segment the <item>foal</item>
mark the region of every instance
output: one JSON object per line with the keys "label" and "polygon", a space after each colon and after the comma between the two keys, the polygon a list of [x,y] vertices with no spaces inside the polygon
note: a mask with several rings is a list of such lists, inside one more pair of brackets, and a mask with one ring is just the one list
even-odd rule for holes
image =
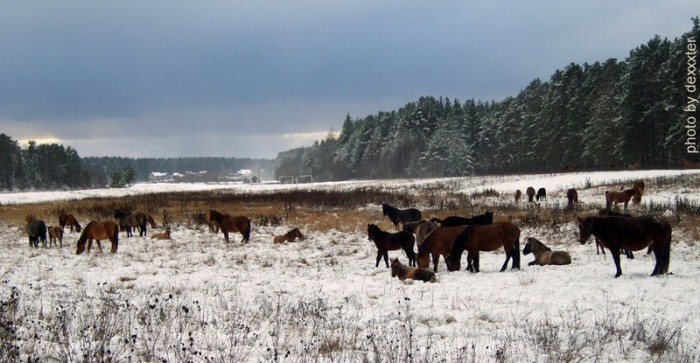
{"label": "foal", "polygon": [[536,259],[528,264],[529,266],[537,264],[541,266],[546,265],[567,265],[571,263],[571,257],[566,251],[553,251],[548,247],[538,240],[534,238],[528,238],[523,251],[524,256],[532,252]]}

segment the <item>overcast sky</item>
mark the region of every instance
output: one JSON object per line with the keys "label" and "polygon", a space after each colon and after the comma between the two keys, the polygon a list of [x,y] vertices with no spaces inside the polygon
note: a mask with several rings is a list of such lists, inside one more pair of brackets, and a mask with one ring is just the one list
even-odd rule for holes
{"label": "overcast sky", "polygon": [[58,1],[8,1],[0,5],[0,131],[19,141],[55,142],[75,148],[81,156],[167,157],[190,156],[275,157],[278,152],[309,144],[334,130],[339,131],[347,114],[356,117],[393,110],[426,95],[461,99],[499,100],[515,94],[536,78],[548,80],[553,71],[571,62],[582,63],[626,58],[631,50],[657,35],[672,39],[691,29],[691,17],[700,15],[698,0],[676,1],[421,1],[415,0],[289,1],[186,1],[182,0]]}

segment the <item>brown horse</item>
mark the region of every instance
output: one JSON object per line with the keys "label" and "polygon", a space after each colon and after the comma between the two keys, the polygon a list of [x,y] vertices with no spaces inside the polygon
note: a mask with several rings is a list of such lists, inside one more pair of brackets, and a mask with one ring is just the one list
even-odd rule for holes
{"label": "brown horse", "polygon": [[210,221],[218,226],[224,235],[227,244],[229,241],[229,232],[238,232],[242,234],[242,238],[241,243],[246,243],[250,240],[251,224],[251,219],[245,216],[232,216],[228,214],[224,214],[213,209],[210,209],[208,214]]}
{"label": "brown horse", "polygon": [[528,202],[532,202],[534,201],[535,193],[535,189],[531,186],[526,189],[526,193],[528,197]]}
{"label": "brown horse", "polygon": [[151,235],[150,239],[169,240],[171,239],[171,230],[168,226],[164,232],[163,232]]}
{"label": "brown horse", "polygon": [[438,282],[434,272],[428,269],[424,268],[420,268],[410,267],[403,264],[396,258],[391,258],[391,273],[392,277],[397,277],[403,281],[407,279],[418,280],[425,282],[432,282],[430,283]]}
{"label": "brown horse", "polygon": [[641,203],[641,199],[643,195],[645,187],[645,185],[644,181],[638,181],[634,183],[633,188],[634,189],[635,189],[639,192],[632,197],[632,203],[636,205]]}
{"label": "brown horse", "polygon": [[146,219],[151,228],[153,229],[157,228],[157,224],[155,221],[154,217],[150,214],[146,212],[144,212],[144,214],[146,217]]}
{"label": "brown horse", "polygon": [[519,203],[522,196],[522,193],[520,189],[517,189],[515,192],[514,197],[516,205],[518,203]]}
{"label": "brown horse", "polygon": [[584,219],[578,218],[579,226],[580,243],[584,245],[592,234],[599,240],[602,245],[610,250],[616,267],[616,278],[623,274],[620,265],[620,249],[636,251],[651,245],[655,254],[656,263],[651,275],[667,274],[670,261],[671,236],[672,230],[670,223],[664,217],[654,216],[624,217],[612,217],[591,216]]}
{"label": "brown horse", "polygon": [[298,237],[300,241],[305,239],[305,238],[297,227],[288,232],[284,235],[279,236],[275,236],[273,240],[274,243],[295,242]]}
{"label": "brown horse", "polygon": [[439,226],[431,221],[422,220],[412,222],[408,222],[403,224],[403,230],[410,233],[414,234],[415,236],[416,243],[419,248],[426,236],[433,230]]}
{"label": "brown horse", "polygon": [[39,220],[33,215],[27,215],[26,220],[27,220],[26,231],[29,237],[29,243],[30,247],[38,248],[40,239],[45,249],[47,246],[47,228],[45,223],[43,220]]}
{"label": "brown horse", "polygon": [[124,227],[127,233],[127,237],[133,236],[132,229],[139,229],[139,236],[146,236],[147,232],[147,228],[148,218],[145,213],[141,212],[137,212],[135,213],[126,215],[119,219],[119,223],[120,227]]}
{"label": "brown horse", "polygon": [[435,229],[427,235],[418,249],[417,263],[420,268],[429,268],[429,261],[428,257],[431,256],[433,263],[433,271],[437,273],[440,254],[446,262],[446,264],[455,238],[467,228],[467,225],[460,225],[462,226],[446,227],[439,227]]}
{"label": "brown horse", "polygon": [[49,248],[53,245],[59,246],[59,242],[60,244],[60,248],[62,248],[62,241],[64,233],[64,231],[63,227],[59,226],[48,226],[47,229],[49,236]]}
{"label": "brown horse", "polygon": [[628,189],[621,192],[609,191],[605,191],[606,203],[606,209],[610,209],[613,203],[616,207],[618,203],[624,203],[624,209],[626,212],[629,201],[632,197],[639,194],[639,190],[636,188],[631,188],[633,189]]}
{"label": "brown horse", "polygon": [[59,216],[59,224],[62,229],[66,226],[70,226],[70,232],[72,233],[74,231],[74,227],[76,232],[81,232],[82,228],[73,214],[62,212]]}
{"label": "brown horse", "polygon": [[368,239],[374,242],[378,250],[377,254],[375,267],[377,267],[382,257],[383,257],[387,267],[389,267],[388,256],[388,251],[403,249],[408,258],[410,266],[416,266],[416,255],[413,249],[415,242],[413,234],[404,231],[400,231],[396,233],[390,233],[382,230],[377,226],[373,224],[368,224],[367,231]]}
{"label": "brown horse", "polygon": [[98,222],[93,220],[89,222],[83,230],[78,240],[76,254],[80,254],[84,252],[87,244],[87,251],[90,252],[93,240],[96,240],[100,252],[103,252],[100,240],[109,239],[111,243],[111,253],[116,253],[118,248],[119,226],[117,222],[113,220],[106,220]]}
{"label": "brown horse", "polygon": [[569,209],[573,209],[578,202],[578,194],[576,189],[574,188],[570,188],[572,189],[568,189],[566,194],[568,202],[567,206]]}
{"label": "brown horse", "polygon": [[553,251],[540,241],[534,238],[528,238],[523,250],[523,255],[527,255],[532,252],[536,259],[528,264],[529,266],[534,265],[567,265],[571,263],[571,257],[566,251]]}
{"label": "brown horse", "polygon": [[[506,255],[506,259],[500,271],[504,272],[511,258],[513,259],[512,266],[513,269],[520,269],[520,252],[519,245],[520,229],[514,224],[510,222],[498,222],[490,225],[471,225],[458,235],[454,242],[449,255],[448,264],[448,271],[454,271],[459,270],[461,266],[461,256],[464,250],[468,251],[468,265],[467,270],[475,273],[479,272],[479,251],[493,251],[503,246]],[[472,265],[472,269],[469,269],[469,261]]]}

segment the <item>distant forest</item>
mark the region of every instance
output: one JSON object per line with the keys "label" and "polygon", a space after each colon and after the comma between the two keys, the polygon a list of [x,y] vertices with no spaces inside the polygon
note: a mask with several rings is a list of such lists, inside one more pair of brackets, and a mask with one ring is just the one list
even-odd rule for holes
{"label": "distant forest", "polygon": [[313,174],[316,180],[340,180],[347,179],[458,176],[472,174],[553,172],[565,170],[590,170],[671,168],[680,166],[686,156],[684,145],[686,138],[686,75],[688,71],[687,38],[700,39],[699,20],[695,17],[691,31],[672,41],[657,36],[630,52],[629,57],[623,61],[612,59],[591,64],[571,64],[554,72],[547,82],[536,78],[518,94],[498,102],[485,102],[472,99],[462,102],[457,99],[424,97],[395,111],[383,112],[361,118],[346,117],[339,137],[330,136],[312,145],[280,153],[277,158],[277,175]]}
{"label": "distant forest", "polygon": [[397,110],[356,118],[347,115],[339,136],[332,134],[308,147],[297,148],[279,153],[275,160],[227,158],[151,158],[93,157],[81,158],[75,149],[55,144],[41,145],[31,142],[24,150],[9,136],[0,133],[0,190],[105,187],[123,174],[128,182],[147,180],[151,172],[183,173],[206,170],[210,180],[241,169],[264,170],[272,175],[259,175],[264,179],[286,176],[312,175],[318,181],[377,178],[428,177],[460,176],[464,175],[550,172],[578,170],[643,169],[679,167],[687,156],[684,144],[687,135],[686,86],[689,63],[687,46],[689,37],[700,41],[700,20],[695,16],[691,31],[671,41],[657,36],[633,50],[623,62],[615,59],[581,65],[572,63],[554,72],[548,81],[532,80],[519,94],[500,101],[459,100],[432,96],[421,97]]}

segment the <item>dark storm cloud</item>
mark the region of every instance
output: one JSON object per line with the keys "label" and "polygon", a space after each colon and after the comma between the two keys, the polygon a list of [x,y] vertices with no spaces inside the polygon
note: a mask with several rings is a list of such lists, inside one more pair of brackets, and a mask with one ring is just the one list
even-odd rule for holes
{"label": "dark storm cloud", "polygon": [[[516,93],[537,76],[544,79],[570,62],[592,62],[610,57],[624,58],[630,50],[656,35],[676,37],[688,29],[697,4],[690,1],[556,2],[530,2],[306,1],[284,2],[248,1],[76,1],[66,2],[44,1],[4,4],[0,16],[0,116],[3,131],[18,139],[51,137],[73,143],[82,155],[121,153],[110,144],[123,143],[140,130],[139,137],[151,139],[133,146],[145,145],[140,156],[201,155],[224,149],[228,155],[269,157],[304,138],[288,136],[323,133],[340,126],[347,113],[359,117],[382,110],[393,110],[423,95],[496,100]],[[262,138],[243,149],[224,141],[230,129],[231,139],[252,134]],[[104,140],[94,131],[97,125],[110,130],[110,137]],[[185,149],[173,145],[191,139]],[[101,149],[88,146],[100,139]]]}

